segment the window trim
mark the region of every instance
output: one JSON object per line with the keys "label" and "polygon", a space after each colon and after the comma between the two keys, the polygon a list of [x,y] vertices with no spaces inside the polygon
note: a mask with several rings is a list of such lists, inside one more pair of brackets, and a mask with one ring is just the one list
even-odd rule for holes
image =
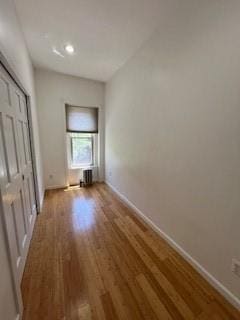
{"label": "window trim", "polygon": [[[70,158],[71,168],[74,169],[82,168],[86,167],[90,167],[94,166],[94,138],[92,133],[90,137],[74,137],[70,136],[70,151],[71,149],[70,156],[71,156]],[[83,139],[86,138],[90,138],[91,140],[91,150],[92,148],[91,157],[91,163],[74,164],[73,163],[73,139]]]}

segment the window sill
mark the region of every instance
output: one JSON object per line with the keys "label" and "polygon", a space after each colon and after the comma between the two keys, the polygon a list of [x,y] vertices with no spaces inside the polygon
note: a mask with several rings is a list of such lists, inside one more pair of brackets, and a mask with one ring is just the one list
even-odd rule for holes
{"label": "window sill", "polygon": [[71,166],[70,165],[69,170],[73,170],[88,169],[92,169],[98,167],[95,165],[83,165],[81,166]]}

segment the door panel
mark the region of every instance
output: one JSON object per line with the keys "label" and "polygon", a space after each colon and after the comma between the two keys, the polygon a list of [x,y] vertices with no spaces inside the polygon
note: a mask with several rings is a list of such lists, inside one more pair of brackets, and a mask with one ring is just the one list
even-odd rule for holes
{"label": "door panel", "polygon": [[[3,218],[5,225],[10,257],[12,268],[14,285],[16,297],[20,300],[20,284],[30,241],[36,215],[36,206],[31,153],[27,113],[26,97],[0,65],[0,149],[1,153],[0,160],[0,194],[3,206]],[[19,315],[21,312],[21,300],[19,305]]]}
{"label": "door panel", "polygon": [[24,141],[23,124],[24,123],[20,120],[18,120],[18,132],[19,140],[19,144],[21,164],[21,168],[24,169],[24,168],[27,164],[26,157],[25,146]]}
{"label": "door panel", "polygon": [[25,145],[26,159],[27,162],[31,162],[30,146],[29,136],[29,132],[27,123],[24,123],[23,129],[24,141]]}
{"label": "door panel", "polygon": [[[0,311],[1,319],[6,320],[17,320],[17,316],[19,315],[19,308],[15,293],[12,289],[12,279],[11,266],[9,262],[8,250],[7,250],[3,227],[1,219],[0,220],[0,253],[1,269],[1,273],[0,298],[1,296],[0,303]],[[0,211],[1,213],[1,208]]]}
{"label": "door panel", "polygon": [[[2,185],[6,185],[8,181],[6,165],[5,156],[4,158],[5,152],[3,143],[2,130],[0,130],[0,187],[2,183]],[[0,110],[0,128],[3,128],[2,121],[2,114]]]}
{"label": "door panel", "polygon": [[22,190],[19,190],[19,194],[17,196],[14,204],[15,210],[15,212],[19,212],[18,213],[16,216],[16,223],[18,239],[18,245],[20,249],[20,253],[23,254],[26,242],[28,230],[27,225],[27,223],[24,211],[24,199],[23,195]]}
{"label": "door panel", "polygon": [[31,222],[31,202],[30,198],[29,183],[28,179],[26,179],[24,183],[25,185],[24,189],[25,191],[26,208],[27,218],[30,225]]}
{"label": "door panel", "polygon": [[0,77],[0,96],[3,102],[10,104],[9,103],[9,88],[8,83],[4,78]]}
{"label": "door panel", "polygon": [[28,178],[28,185],[30,197],[31,211],[32,216],[36,210],[36,204],[34,190],[33,176],[33,172],[31,172]]}
{"label": "door panel", "polygon": [[3,119],[4,129],[4,133],[6,144],[7,158],[9,169],[9,173],[11,178],[15,176],[19,171],[19,167],[17,153],[16,135],[15,130],[14,124],[14,120],[12,116],[6,115],[4,121]]}

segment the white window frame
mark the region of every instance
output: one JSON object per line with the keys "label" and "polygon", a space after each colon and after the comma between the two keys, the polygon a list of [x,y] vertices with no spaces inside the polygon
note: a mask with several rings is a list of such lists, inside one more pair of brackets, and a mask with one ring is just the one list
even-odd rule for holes
{"label": "white window frame", "polygon": [[78,166],[72,164],[72,159],[71,140],[71,133],[68,132],[66,135],[66,141],[67,165],[67,170],[71,170],[82,169],[87,168],[85,167],[92,168],[98,166],[98,134],[92,134],[93,144],[92,160],[92,164],[91,165],[89,164],[83,165],[81,164]]}
{"label": "white window frame", "polygon": [[[70,133],[70,150],[71,150],[70,154],[71,168],[77,168],[93,166],[94,164],[94,139],[92,133],[90,137],[78,136],[80,137],[72,137]],[[91,145],[92,149],[91,156],[91,163],[84,163],[74,164],[73,161],[73,139],[83,139],[86,138],[91,138]]]}

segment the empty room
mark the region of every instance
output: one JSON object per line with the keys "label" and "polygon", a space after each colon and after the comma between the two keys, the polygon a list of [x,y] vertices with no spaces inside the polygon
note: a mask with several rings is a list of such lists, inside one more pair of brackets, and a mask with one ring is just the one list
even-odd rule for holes
{"label": "empty room", "polygon": [[0,0],[0,320],[240,320],[240,0]]}

